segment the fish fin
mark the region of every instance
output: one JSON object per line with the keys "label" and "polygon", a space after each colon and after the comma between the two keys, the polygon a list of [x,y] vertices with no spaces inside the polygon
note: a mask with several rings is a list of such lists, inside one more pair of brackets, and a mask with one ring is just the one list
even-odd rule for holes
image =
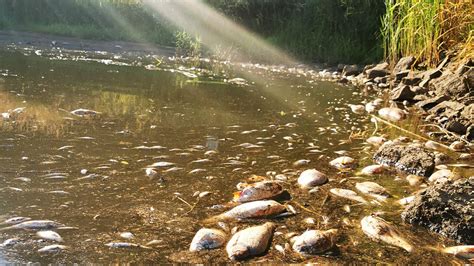
{"label": "fish fin", "polygon": [[242,193],[241,191],[236,191],[238,192],[234,192],[233,195],[233,201],[238,201],[238,200],[240,197]]}

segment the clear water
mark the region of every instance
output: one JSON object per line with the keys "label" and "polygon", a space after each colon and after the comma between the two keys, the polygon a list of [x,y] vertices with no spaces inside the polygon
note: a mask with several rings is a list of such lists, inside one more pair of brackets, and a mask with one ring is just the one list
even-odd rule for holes
{"label": "clear water", "polygon": [[[230,201],[237,184],[254,174],[264,176],[271,170],[278,174],[286,172],[289,177],[286,187],[292,197],[290,202],[298,211],[297,216],[276,220],[279,232],[302,232],[308,228],[328,229],[337,227],[340,232],[337,249],[316,258],[303,258],[291,252],[284,255],[273,248],[275,244],[286,245],[284,235],[275,236],[269,250],[264,256],[253,258],[249,262],[301,262],[312,261],[334,263],[362,262],[367,263],[453,263],[454,257],[441,254],[431,248],[452,243],[423,229],[404,225],[400,219],[401,208],[394,202],[418,189],[401,180],[395,178],[398,174],[365,178],[382,184],[394,196],[384,205],[352,206],[349,214],[342,208],[353,203],[344,199],[328,196],[329,189],[335,187],[354,189],[354,172],[342,173],[328,167],[328,162],[342,151],[357,159],[360,167],[370,164],[372,153],[363,140],[350,133],[363,132],[366,138],[374,129],[367,117],[351,113],[346,104],[362,102],[365,96],[358,89],[318,80],[311,76],[242,68],[229,72],[228,78],[245,77],[251,82],[250,86],[239,86],[226,83],[222,77],[210,76],[197,81],[181,73],[178,67],[167,66],[160,70],[148,70],[134,63],[119,65],[104,61],[55,59],[6,51],[0,54],[0,113],[19,107],[27,108],[13,120],[0,122],[0,219],[16,216],[55,220],[78,229],[58,230],[69,249],[56,254],[41,254],[36,250],[52,242],[39,240],[33,231],[8,230],[0,232],[0,241],[13,237],[21,238],[22,242],[12,247],[0,248],[0,258],[9,262],[71,263],[78,262],[134,262],[138,263],[195,262],[227,262],[223,249],[197,254],[186,252],[196,231],[202,227],[201,220],[224,211],[209,207]],[[375,242],[363,235],[359,223],[362,217],[375,211],[385,211],[384,218],[394,223],[416,247],[414,252],[409,254],[398,248]],[[331,180],[313,195],[296,187],[297,173],[307,168],[315,168],[328,174]],[[160,173],[166,181],[151,180],[145,176],[145,167],[159,161],[171,162],[184,170],[171,173]],[[126,241],[143,244],[153,240],[163,241],[152,250],[134,249],[111,249],[104,244],[113,241]],[[101,112],[97,116],[85,118],[74,116],[68,112],[80,108],[86,108]],[[302,159],[312,160],[307,166],[293,167],[293,162]],[[132,232],[136,237],[130,240],[120,239],[120,232]],[[49,179],[44,175],[62,172],[66,177],[62,179]],[[248,149],[241,147],[242,142],[256,144],[262,148]],[[210,195],[199,199],[192,194],[209,190]],[[228,224],[241,228],[261,221]],[[144,150],[134,148],[159,145],[164,149]],[[317,222],[313,225],[306,224],[301,220],[312,216]],[[81,168],[98,176],[84,179]],[[210,159],[208,163],[192,163],[203,158]],[[207,150],[216,150],[213,156],[204,155]],[[206,169],[194,174],[188,173],[195,169]],[[233,160],[240,161],[239,165],[228,164]],[[30,178],[29,182],[21,181],[19,177]],[[183,200],[194,206],[192,210]],[[67,193],[49,193],[62,190]]]}

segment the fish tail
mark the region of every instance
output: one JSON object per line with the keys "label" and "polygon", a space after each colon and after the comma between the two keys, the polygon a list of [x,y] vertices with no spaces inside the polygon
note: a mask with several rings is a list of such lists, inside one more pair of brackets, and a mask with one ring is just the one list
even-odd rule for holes
{"label": "fish tail", "polygon": [[209,218],[203,220],[202,222],[205,224],[211,224],[215,223],[219,221],[226,220],[226,216],[224,214],[220,214],[220,215],[213,216]]}
{"label": "fish tail", "polygon": [[412,252],[413,248],[414,247],[410,244],[404,239],[398,236],[395,237],[398,242],[399,242],[399,246],[404,249],[408,252]]}
{"label": "fish tail", "polygon": [[7,226],[9,227],[0,228],[0,233],[2,231],[6,231],[14,228],[11,226]]}

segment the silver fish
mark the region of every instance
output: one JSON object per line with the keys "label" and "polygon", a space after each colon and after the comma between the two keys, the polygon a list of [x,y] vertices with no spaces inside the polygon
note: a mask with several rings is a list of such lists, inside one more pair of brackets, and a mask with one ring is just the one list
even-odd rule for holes
{"label": "silver fish", "polygon": [[332,248],[335,244],[335,240],[338,230],[334,229],[324,231],[316,230],[309,230],[300,235],[295,238],[293,245],[293,250],[303,255],[313,255],[323,253]]}
{"label": "silver fish", "polygon": [[268,222],[262,225],[250,227],[242,230],[233,235],[227,244],[226,249],[228,256],[231,260],[241,260],[253,256],[259,255],[265,252],[269,245],[275,228],[275,224]]}
{"label": "silver fish", "polygon": [[123,242],[112,242],[105,244],[105,245],[111,248],[137,248],[150,249],[152,248],[142,245],[133,243]]}
{"label": "silver fish", "polygon": [[276,196],[282,193],[283,189],[279,183],[271,181],[260,181],[262,182],[257,182],[249,185],[245,187],[242,191],[236,192],[234,194],[234,201],[242,203],[247,202],[259,200],[268,199]]}
{"label": "silver fish", "polygon": [[224,245],[227,237],[225,233],[220,230],[205,228],[201,228],[195,235],[190,245],[189,250],[193,252],[198,251],[218,248]]}
{"label": "silver fish", "polygon": [[352,200],[360,202],[366,204],[367,202],[365,199],[360,196],[357,195],[357,193],[351,190],[338,188],[332,188],[334,189],[330,189],[330,192],[335,195],[341,197]]}
{"label": "silver fish", "polygon": [[55,241],[58,242],[63,242],[63,238],[56,232],[48,230],[46,231],[40,231],[36,233],[37,236],[44,239],[49,240]]}
{"label": "silver fish", "polygon": [[27,221],[16,224],[8,227],[2,228],[0,230],[1,231],[9,230],[14,229],[22,229],[39,230],[56,228],[63,227],[64,225],[60,223],[54,221],[48,220],[30,220],[32,221]]}
{"label": "silver fish", "polygon": [[228,211],[224,213],[211,218],[207,220],[209,222],[222,220],[241,219],[261,218],[275,216],[282,213],[286,210],[285,206],[273,200],[262,200],[260,201],[255,201],[246,203],[239,205]]}
{"label": "silver fish", "polygon": [[321,185],[327,182],[328,180],[327,176],[323,173],[318,171],[315,169],[310,169],[302,172],[299,177],[297,181],[300,186],[304,188],[310,188]]}
{"label": "silver fish", "polygon": [[48,252],[58,252],[64,250],[68,248],[67,246],[63,245],[53,244],[55,245],[49,245],[42,248],[37,251],[41,253]]}
{"label": "silver fish", "polygon": [[2,224],[15,224],[20,223],[22,222],[31,220],[31,218],[27,217],[14,217],[10,218],[4,221]]}
{"label": "silver fish", "polygon": [[384,219],[373,215],[370,215],[365,217],[361,220],[361,224],[363,232],[368,236],[373,239],[382,241],[391,245],[397,246],[409,252],[411,252],[413,249],[412,245],[407,242],[406,240],[401,237],[399,232],[391,225],[387,223]]}
{"label": "silver fish", "polygon": [[4,241],[0,245],[0,247],[3,247],[12,246],[20,242],[22,240],[19,238],[12,238],[8,239]]}

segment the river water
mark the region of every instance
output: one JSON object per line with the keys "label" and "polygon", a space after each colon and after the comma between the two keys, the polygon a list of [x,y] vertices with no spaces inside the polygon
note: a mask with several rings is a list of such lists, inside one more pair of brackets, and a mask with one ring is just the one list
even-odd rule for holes
{"label": "river water", "polygon": [[[361,103],[366,98],[359,89],[313,78],[302,74],[241,68],[228,71],[225,77],[171,65],[158,69],[108,60],[97,61],[44,57],[5,50],[0,56],[0,112],[26,107],[20,114],[0,122],[0,220],[18,216],[57,221],[73,228],[58,230],[68,249],[54,254],[41,254],[37,250],[53,242],[38,239],[33,230],[0,230],[0,241],[17,236],[21,242],[11,247],[0,247],[0,261],[53,263],[106,262],[156,263],[179,262],[228,262],[223,249],[197,254],[186,252],[195,232],[203,226],[201,220],[224,211],[211,206],[229,203],[237,184],[253,175],[268,176],[284,173],[290,178],[284,185],[291,196],[290,204],[299,212],[295,216],[276,220],[280,234],[273,238],[272,246],[264,256],[253,258],[249,262],[302,262],[311,261],[333,263],[424,263],[443,264],[456,262],[453,257],[441,254],[435,248],[451,242],[420,228],[416,228],[403,224],[400,219],[401,208],[395,200],[408,196],[420,187],[412,187],[396,173],[353,180],[356,171],[342,173],[328,166],[329,161],[343,154],[356,158],[360,167],[372,164],[371,158],[373,151],[364,141],[374,129],[368,117],[351,113],[347,103]],[[287,232],[301,233],[308,228],[321,229],[338,228],[340,233],[336,249],[315,258],[303,258],[291,252],[282,254],[273,247],[277,244],[285,246]],[[377,211],[384,212],[383,217],[395,225],[416,248],[413,254],[369,239],[360,230],[360,218]],[[393,197],[385,204],[362,206],[344,199],[328,196],[330,187],[355,189],[353,185],[361,180],[375,181],[386,188]],[[331,181],[312,194],[296,187],[296,179],[300,171],[315,168],[328,174]],[[179,170],[166,173],[161,168],[159,174],[164,180],[147,178],[144,168],[159,161],[173,163]],[[153,249],[111,249],[104,244],[116,241],[126,241],[143,245],[152,240],[158,240]],[[74,116],[69,112],[80,108],[95,110],[101,114],[89,117]],[[231,84],[224,79],[244,76],[249,82],[248,86]],[[263,221],[228,223],[241,228]],[[311,160],[306,166],[294,166],[293,162],[302,159]],[[135,238],[126,240],[120,237],[121,232],[131,232]],[[314,217],[316,224],[304,224],[303,218]],[[206,191],[211,193],[201,199],[195,194]],[[351,213],[344,212],[344,205],[351,205]],[[195,79],[193,72],[202,76]]]}

